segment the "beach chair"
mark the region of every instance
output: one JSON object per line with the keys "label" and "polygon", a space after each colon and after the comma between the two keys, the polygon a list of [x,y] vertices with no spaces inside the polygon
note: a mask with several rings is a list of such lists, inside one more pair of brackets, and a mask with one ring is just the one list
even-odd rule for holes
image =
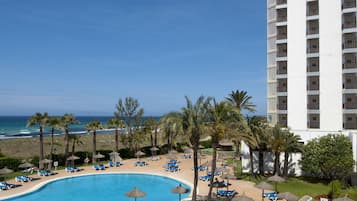
{"label": "beach chair", "polygon": [[111,161],[109,161],[108,164],[109,167],[114,167],[114,163]]}
{"label": "beach chair", "polygon": [[99,169],[101,170],[105,170],[105,168],[104,164],[99,164]]}
{"label": "beach chair", "polygon": [[203,181],[209,181],[211,177],[211,175],[203,175],[205,176],[200,176],[199,179]]}
{"label": "beach chair", "polygon": [[93,165],[93,169],[97,171],[101,169],[100,168],[98,165]]}
{"label": "beach chair", "polygon": [[33,178],[26,176],[16,176],[15,179],[16,182],[26,182],[34,180],[33,179]]}
{"label": "beach chair", "polygon": [[205,171],[207,167],[205,165],[201,165],[196,168],[200,171]]}
{"label": "beach chair", "polygon": [[117,161],[115,164],[116,167],[120,167],[122,165],[120,161]]}
{"label": "beach chair", "polygon": [[226,197],[233,197],[237,192],[234,190],[218,190],[217,192],[217,196]]}
{"label": "beach chair", "polygon": [[192,155],[190,154],[185,154],[183,155],[184,159],[191,159],[192,157]]}
{"label": "beach chair", "polygon": [[65,168],[66,172],[73,173],[74,171],[75,170],[71,167],[67,167]]}
{"label": "beach chair", "polygon": [[272,201],[274,201],[278,199],[277,193],[275,192],[269,192],[265,193],[262,195]]}
{"label": "beach chair", "polygon": [[2,182],[0,182],[0,186],[6,187],[8,189],[17,187],[19,185],[13,184],[8,183],[4,181]]}

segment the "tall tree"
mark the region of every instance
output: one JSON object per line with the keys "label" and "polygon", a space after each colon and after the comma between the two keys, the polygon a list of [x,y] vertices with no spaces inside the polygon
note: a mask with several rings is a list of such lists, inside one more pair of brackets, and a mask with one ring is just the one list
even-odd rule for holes
{"label": "tall tree", "polygon": [[109,128],[115,128],[115,151],[118,152],[119,152],[119,129],[121,129],[125,127],[125,122],[124,120],[120,120],[116,118],[112,118],[108,120],[107,124]]}
{"label": "tall tree", "polygon": [[283,130],[277,125],[271,129],[271,137],[269,143],[270,148],[274,154],[274,173],[275,175],[279,175],[281,174],[280,169],[280,154],[285,151],[286,148],[285,143],[285,139],[288,132],[289,131]]}
{"label": "tall tree", "polygon": [[[249,96],[247,91],[243,91],[237,90],[231,92],[226,99],[229,103],[230,104],[236,108],[242,115],[242,110],[246,110],[250,112],[254,112],[256,107],[256,105],[251,102],[252,96]],[[237,151],[236,155],[239,156],[240,156],[240,149],[241,141],[235,141],[236,147],[236,151]]]}
{"label": "tall tree", "polygon": [[30,118],[27,122],[27,127],[32,126],[33,126],[37,125],[39,128],[40,148],[40,150],[39,159],[42,160],[44,159],[43,139],[43,128],[46,124],[46,122],[48,118],[48,113],[44,112],[46,113],[40,114],[42,113],[37,113],[31,117]]}
{"label": "tall tree", "polygon": [[[149,132],[150,136],[150,140],[151,146],[157,146],[157,137],[159,125],[159,123],[155,118],[151,117],[149,117],[145,122],[144,126],[146,130],[146,132]],[[154,137],[153,135],[154,133]]]}
{"label": "tall tree", "polygon": [[127,130],[129,134],[129,147],[132,151],[133,149],[134,127],[137,127],[139,122],[140,122],[142,117],[144,113],[144,111],[140,106],[138,100],[133,98],[134,97],[126,97],[125,100],[119,99],[118,103],[116,105],[117,112],[116,110],[115,115],[118,119],[124,120],[126,122]]}
{"label": "tall tree", "polygon": [[285,142],[285,146],[284,159],[283,171],[283,175],[284,177],[288,177],[288,171],[289,157],[291,153],[302,152],[302,144],[298,142],[301,141],[301,137],[298,135],[294,135],[293,133],[289,132],[288,131],[284,137]]}
{"label": "tall tree", "polygon": [[51,143],[50,156],[50,160],[54,159],[53,158],[54,148],[54,135],[55,129],[59,129],[60,128],[60,124],[61,120],[60,117],[54,116],[53,117],[49,117],[46,122],[46,125],[50,127],[51,127],[51,141],[50,145]]}
{"label": "tall tree", "polygon": [[192,201],[196,201],[197,195],[198,173],[198,156],[199,142],[202,136],[206,133],[205,130],[206,124],[208,121],[208,110],[211,98],[205,98],[204,96],[200,96],[194,105],[188,97],[186,97],[186,106],[182,110],[182,120],[184,132],[188,137],[189,141],[193,148],[194,175],[194,179],[192,197]]}
{"label": "tall tree", "polygon": [[176,112],[170,112],[162,117],[160,121],[160,126],[162,129],[163,134],[167,141],[167,144],[170,150],[172,149],[172,146],[177,136],[181,135],[183,134],[182,121],[182,116],[180,113]]}
{"label": "tall tree", "polygon": [[[69,139],[72,140],[72,157],[75,153],[75,147],[76,145],[80,145],[84,143],[81,140],[81,136],[79,135],[71,134],[73,135],[69,135]],[[72,160],[72,165],[74,168],[74,160]]]}
{"label": "tall tree", "polygon": [[[217,148],[219,144],[220,139],[224,137],[226,133],[236,132],[236,124],[240,124],[243,119],[238,111],[233,107],[226,102],[216,102],[213,98],[213,104],[210,106],[208,111],[209,119],[207,123],[207,128],[210,135],[211,135],[213,152],[212,153],[212,164],[211,171],[212,173],[216,171],[217,153]],[[211,200],[212,191],[214,178],[212,176],[210,179],[210,186],[208,196],[208,200]]]}
{"label": "tall tree", "polygon": [[250,129],[250,133],[251,137],[253,140],[248,143],[247,143],[249,147],[250,152],[251,168],[251,174],[253,174],[253,167],[254,169],[253,162],[253,154],[252,152],[254,149],[258,149],[258,165],[259,173],[263,176],[265,171],[264,168],[264,153],[267,149],[267,145],[269,137],[268,136],[269,132],[268,131],[268,127],[266,119],[263,117],[258,116],[254,116],[252,117],[247,117],[247,122]]}
{"label": "tall tree", "polygon": [[76,120],[74,115],[72,114],[63,114],[65,115],[61,117],[60,126],[61,129],[65,131],[65,136],[64,140],[65,144],[65,166],[68,166],[68,161],[66,159],[68,158],[69,148],[69,130],[71,125],[75,125],[81,123],[77,120]]}
{"label": "tall tree", "polygon": [[85,127],[88,132],[91,132],[92,130],[93,138],[93,142],[92,140],[93,144],[91,145],[93,145],[92,156],[92,161],[94,164],[96,152],[96,134],[97,130],[103,129],[103,127],[100,121],[96,120],[92,120],[94,121],[89,122]]}

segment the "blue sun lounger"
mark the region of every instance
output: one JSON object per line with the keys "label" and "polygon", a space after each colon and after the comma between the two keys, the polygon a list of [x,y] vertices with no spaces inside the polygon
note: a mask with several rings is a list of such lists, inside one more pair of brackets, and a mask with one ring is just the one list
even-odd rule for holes
{"label": "blue sun lounger", "polygon": [[265,193],[264,192],[263,197],[265,197],[272,201],[275,200],[277,200],[278,196],[277,198],[277,193],[275,192],[267,192],[269,193]]}
{"label": "blue sun lounger", "polygon": [[237,192],[234,190],[218,190],[217,192],[217,196],[226,197],[233,197]]}
{"label": "blue sun lounger", "polygon": [[205,176],[200,176],[199,179],[203,181],[209,181],[211,177],[211,175],[203,175]]}
{"label": "blue sun lounger", "polygon": [[0,182],[0,189],[3,190],[7,190],[11,188],[14,188],[19,185],[11,184],[10,184],[6,182]]}
{"label": "blue sun lounger", "polygon": [[33,178],[26,176],[16,176],[15,179],[16,182],[26,182],[34,180],[33,179]]}
{"label": "blue sun lounger", "polygon": [[56,174],[54,172],[47,170],[39,170],[38,173],[39,176],[50,176]]}

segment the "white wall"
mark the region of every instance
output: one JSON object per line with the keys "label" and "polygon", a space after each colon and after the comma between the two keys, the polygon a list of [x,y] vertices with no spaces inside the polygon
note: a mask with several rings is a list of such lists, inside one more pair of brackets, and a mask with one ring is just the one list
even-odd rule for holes
{"label": "white wall", "polygon": [[323,0],[319,2],[320,40],[320,129],[327,131],[331,130],[338,131],[343,129],[342,98],[342,33],[341,0]]}
{"label": "white wall", "polygon": [[288,90],[288,126],[294,129],[306,129],[307,125],[307,103],[306,78],[306,0],[288,0],[288,9],[287,13],[288,25]]}

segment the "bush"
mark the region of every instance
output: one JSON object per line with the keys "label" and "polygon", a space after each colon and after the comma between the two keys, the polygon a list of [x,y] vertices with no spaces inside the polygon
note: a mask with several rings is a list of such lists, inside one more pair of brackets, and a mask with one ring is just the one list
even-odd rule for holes
{"label": "bush", "polygon": [[6,167],[15,171],[16,171],[20,168],[17,167],[21,164],[21,160],[13,158],[2,157],[1,159],[0,157],[0,168],[2,168]]}
{"label": "bush", "polygon": [[330,182],[328,186],[329,188],[329,192],[328,194],[330,198],[335,198],[340,197],[340,196],[342,192],[342,185],[340,181],[338,180],[333,180],[335,181]]}
{"label": "bush", "polygon": [[342,180],[347,176],[352,173],[354,161],[353,160],[352,146],[351,142],[348,137],[341,134],[330,134],[314,140],[309,142],[304,146],[302,156],[300,163],[305,174],[309,176],[317,177],[330,180],[337,179]]}
{"label": "bush", "polygon": [[212,148],[212,141],[211,140],[208,140],[204,141],[200,141],[200,145],[201,145],[205,148]]}

